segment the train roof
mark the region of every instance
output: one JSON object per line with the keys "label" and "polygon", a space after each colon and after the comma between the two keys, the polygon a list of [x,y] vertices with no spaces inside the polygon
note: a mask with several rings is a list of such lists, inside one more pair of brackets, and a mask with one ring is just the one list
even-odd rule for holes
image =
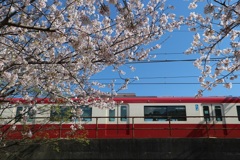
{"label": "train roof", "polygon": [[[223,96],[209,97],[170,97],[172,96],[166,97],[146,96],[118,96],[111,99],[115,101],[118,103],[240,103],[240,97]],[[25,100],[21,98],[10,98],[2,100],[2,102],[18,103],[36,103],[40,104],[53,103],[63,103],[66,102],[58,98],[58,101],[52,101],[48,98],[37,98],[33,100],[30,102]],[[81,98],[72,98],[73,101],[81,101]]]}
{"label": "train roof", "polygon": [[118,97],[113,100],[118,101],[122,101],[125,103],[240,103],[240,97],[124,97],[118,98]]}

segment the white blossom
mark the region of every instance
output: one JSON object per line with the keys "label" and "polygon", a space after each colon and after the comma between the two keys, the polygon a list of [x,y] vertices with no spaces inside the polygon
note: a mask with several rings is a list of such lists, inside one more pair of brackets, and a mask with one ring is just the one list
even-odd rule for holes
{"label": "white blossom", "polygon": [[39,5],[40,9],[47,7],[46,6],[46,0],[39,0]]}
{"label": "white blossom", "polygon": [[29,130],[27,134],[27,137],[31,138],[33,135],[31,130]]}
{"label": "white blossom", "polygon": [[198,80],[200,83],[204,82],[204,77],[200,76]]}
{"label": "white blossom", "polygon": [[233,88],[232,87],[232,83],[231,82],[229,83],[225,83],[224,86],[229,89]]}
{"label": "white blossom", "polygon": [[158,43],[156,46],[157,49],[160,49],[161,47],[160,43],[159,45]]}
{"label": "white blossom", "polygon": [[213,4],[207,4],[204,8],[204,13],[206,14],[213,13],[214,9],[214,8]]}
{"label": "white blossom", "polygon": [[238,2],[235,8],[235,11],[239,13],[240,15],[240,3]]}
{"label": "white blossom", "polygon": [[188,8],[191,9],[195,9],[197,6],[198,5],[194,2],[193,2],[189,4]]}
{"label": "white blossom", "polygon": [[70,127],[73,132],[74,132],[78,129],[73,125],[71,125]]}
{"label": "white blossom", "polygon": [[11,128],[12,131],[15,131],[16,129],[16,125],[12,125]]}
{"label": "white blossom", "polygon": [[113,4],[117,4],[118,0],[108,0],[109,2],[109,3]]}
{"label": "white blossom", "polygon": [[135,76],[134,78],[135,80],[139,80],[139,77]]}

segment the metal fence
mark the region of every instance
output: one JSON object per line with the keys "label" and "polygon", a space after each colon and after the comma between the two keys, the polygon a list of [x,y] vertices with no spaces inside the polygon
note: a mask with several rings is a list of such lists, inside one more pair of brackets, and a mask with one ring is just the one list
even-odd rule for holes
{"label": "metal fence", "polygon": [[[215,133],[225,133],[219,137],[236,137],[240,136],[240,122],[238,116],[222,116],[221,121],[217,120],[218,117],[214,116],[210,116],[211,120],[207,120],[205,116],[185,116],[186,121],[173,121],[176,117],[167,116],[169,117],[153,116],[151,117],[155,118],[166,118],[166,121],[144,121],[145,116],[132,116],[124,117],[127,121],[123,122],[119,120],[123,117],[119,116],[98,116],[94,117],[83,117],[91,119],[91,121],[81,121],[80,123],[84,127],[83,130],[88,131],[95,136],[90,138],[98,138],[103,137],[103,131],[115,131],[116,135],[122,131],[127,131],[127,136],[130,138],[134,138],[138,137],[137,135],[142,131],[155,133],[154,132],[164,131],[168,137],[177,137],[176,132],[180,131],[193,132],[199,131],[204,133],[201,137],[212,137],[214,131],[215,135],[219,135]],[[52,130],[59,130],[59,138],[62,138],[64,133],[71,130],[70,125],[79,123],[65,118],[59,121],[50,122],[50,117],[34,117],[32,122],[27,122],[23,124],[32,126],[36,125],[40,125],[44,126],[49,124],[59,126]],[[21,125],[24,123],[17,122],[13,119],[5,118],[0,118],[0,129],[2,129],[13,124]],[[37,124],[35,120],[44,120],[46,122]],[[108,123],[110,118],[115,118],[115,122]],[[190,119],[196,119],[200,121],[194,121],[191,123]],[[105,119],[105,123],[100,123],[101,119]],[[142,123],[138,122],[137,118],[138,119],[142,119]],[[68,125],[68,127],[65,126]]]}

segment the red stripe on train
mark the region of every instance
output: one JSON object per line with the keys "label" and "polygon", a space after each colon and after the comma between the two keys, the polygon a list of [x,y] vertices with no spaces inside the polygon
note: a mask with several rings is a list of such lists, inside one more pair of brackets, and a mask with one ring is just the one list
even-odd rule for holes
{"label": "red stripe on train", "polygon": [[[78,130],[74,132],[70,129],[71,124],[64,124],[60,125],[56,124],[51,124],[41,125],[35,124],[37,125],[28,125],[27,127],[22,125],[17,125],[16,130],[8,133],[6,139],[20,139],[24,138],[23,133],[28,131],[30,129],[34,133],[32,138],[84,138],[82,137],[91,138],[198,138],[202,137],[231,138],[240,138],[240,124],[178,124],[133,124],[135,125],[129,124],[100,124],[96,125],[94,124],[84,125],[84,130]],[[8,126],[5,126],[5,130]]]}

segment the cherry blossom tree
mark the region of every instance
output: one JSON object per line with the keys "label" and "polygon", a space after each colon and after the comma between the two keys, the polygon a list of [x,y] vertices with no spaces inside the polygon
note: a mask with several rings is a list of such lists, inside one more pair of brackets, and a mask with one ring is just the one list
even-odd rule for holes
{"label": "cherry blossom tree", "polygon": [[[166,31],[179,28],[182,22],[181,20],[176,20],[174,14],[167,13],[170,8],[165,5],[165,0],[152,0],[145,4],[140,1],[130,0],[124,0],[120,1],[116,0],[66,0],[62,1],[58,0],[49,1],[45,0],[28,0],[24,1],[8,0],[2,0],[0,7],[0,74],[1,78],[0,89],[0,98],[19,95],[26,99],[30,99],[34,97],[45,96],[55,97],[96,96],[109,94],[100,91],[99,88],[106,87],[97,81],[89,82],[90,77],[110,66],[121,73],[122,72],[117,69],[127,61],[137,61],[149,58],[148,53],[152,50],[159,48],[159,43],[155,46],[147,47],[152,41],[159,40]],[[130,82],[127,78],[123,83],[123,88]],[[113,90],[109,95],[115,95],[117,90]]]}
{"label": "cherry blossom tree", "polygon": [[240,44],[239,40],[240,36],[240,2],[233,0],[193,0],[189,5],[189,9],[194,11],[198,9],[198,5],[202,5],[203,2],[205,5],[201,13],[191,12],[189,16],[186,20],[186,24],[188,25],[190,30],[196,33],[194,36],[193,41],[190,48],[186,50],[185,54],[191,54],[196,53],[201,56],[193,63],[197,68],[202,71],[202,75],[198,78],[203,88],[199,90],[197,96],[202,96],[205,90],[211,90],[215,87],[220,84],[224,84],[225,88],[232,88],[232,81],[238,78],[237,72],[239,74],[240,66]]}

